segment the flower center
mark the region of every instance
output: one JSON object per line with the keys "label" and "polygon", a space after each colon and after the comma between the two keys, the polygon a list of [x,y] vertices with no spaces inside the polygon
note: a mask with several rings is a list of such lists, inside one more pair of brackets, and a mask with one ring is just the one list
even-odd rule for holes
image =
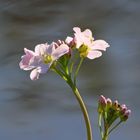
{"label": "flower center", "polygon": [[47,54],[48,55],[44,55],[43,58],[45,64],[51,63],[53,61],[53,57],[52,56]]}
{"label": "flower center", "polygon": [[85,45],[82,45],[79,49],[80,57],[86,57],[88,55],[89,47]]}

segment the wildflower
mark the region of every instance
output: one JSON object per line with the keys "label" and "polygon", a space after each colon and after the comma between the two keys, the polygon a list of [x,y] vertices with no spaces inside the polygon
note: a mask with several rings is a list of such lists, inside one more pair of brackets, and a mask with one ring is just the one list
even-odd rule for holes
{"label": "wildflower", "polygon": [[46,73],[49,69],[50,67],[53,63],[55,61],[65,54],[69,52],[69,47],[65,44],[60,44],[62,45],[55,47],[57,46],[53,43],[50,45],[46,44],[40,44],[36,46],[35,45],[35,50],[34,52],[25,48],[24,49],[25,55],[24,55],[20,58],[22,59],[19,65],[21,69],[26,70],[32,70],[30,74],[30,76],[31,80],[36,80],[38,79],[40,74]]}
{"label": "wildflower", "polygon": [[106,41],[102,40],[95,40],[94,42],[94,38],[93,38],[91,30],[87,29],[85,31],[81,32],[81,29],[78,27],[74,27],[73,29],[75,33],[74,34],[74,41],[76,45],[76,47],[79,51],[81,57],[88,57],[90,59],[94,59],[100,57],[102,54],[101,50],[102,51],[106,51],[106,48],[110,46],[109,45]]}

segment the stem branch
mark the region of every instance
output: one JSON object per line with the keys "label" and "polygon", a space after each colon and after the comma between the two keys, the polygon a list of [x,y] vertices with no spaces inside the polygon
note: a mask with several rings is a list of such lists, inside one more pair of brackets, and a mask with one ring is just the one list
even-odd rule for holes
{"label": "stem branch", "polygon": [[76,78],[80,68],[84,59],[85,58],[81,57],[79,64],[77,67],[77,68],[74,75],[74,84],[76,84]]}
{"label": "stem branch", "polygon": [[80,94],[78,90],[74,84],[71,79],[68,79],[67,82],[70,87],[71,87],[74,94],[79,103],[81,109],[83,114],[86,125],[87,133],[87,140],[92,140],[92,131],[89,117],[86,106],[85,105]]}

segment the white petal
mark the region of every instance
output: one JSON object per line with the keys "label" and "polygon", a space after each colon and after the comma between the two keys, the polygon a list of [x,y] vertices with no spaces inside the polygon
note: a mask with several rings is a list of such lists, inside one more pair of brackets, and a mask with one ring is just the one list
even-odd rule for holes
{"label": "white petal", "polygon": [[90,59],[94,59],[99,57],[103,55],[102,54],[100,51],[89,51],[88,55],[86,56]]}
{"label": "white petal", "polygon": [[52,63],[46,64],[42,64],[44,63],[40,64],[37,68],[38,72],[43,74],[47,72],[49,69]]}
{"label": "white petal", "polygon": [[41,56],[44,54],[46,49],[45,44],[39,44],[35,46],[35,54]]}
{"label": "white petal", "polygon": [[74,27],[73,30],[77,33],[81,33],[81,29],[78,27]]}
{"label": "white petal", "polygon": [[84,45],[84,39],[83,35],[79,33],[80,34],[74,33],[75,37],[74,36],[74,41],[76,44],[76,48],[78,49],[83,43]]}
{"label": "white petal", "polygon": [[108,46],[109,48],[109,45],[106,41],[102,40],[98,40],[94,41],[92,46],[90,47],[94,50],[101,50],[105,51]]}
{"label": "white petal", "polygon": [[92,34],[91,30],[87,29],[82,33],[87,37],[92,38]]}
{"label": "white petal", "polygon": [[25,48],[24,49],[25,55],[24,55],[20,58],[22,59],[19,64],[20,68],[24,70],[31,70],[33,67],[34,69],[34,67],[30,65],[30,61],[34,56],[34,52]]}
{"label": "white petal", "polygon": [[52,55],[54,59],[55,60],[56,60],[65,54],[69,52],[69,47],[65,44],[60,45],[57,49],[56,47],[55,51],[52,53]]}
{"label": "white petal", "polygon": [[27,65],[23,65],[23,60],[21,60],[21,62],[19,64],[20,69],[22,69],[26,71],[30,70],[34,68],[34,66]]}
{"label": "white petal", "polygon": [[31,80],[35,80],[39,79],[39,73],[37,69],[33,69],[35,70],[32,70],[30,74],[30,78]]}
{"label": "white petal", "polygon": [[29,65],[32,66],[36,67],[40,64],[42,60],[40,56],[35,56],[31,58],[29,62]]}
{"label": "white petal", "polygon": [[54,53],[52,52],[56,50],[55,49],[56,44],[57,43],[53,42],[51,44],[46,46],[46,53],[50,54]]}
{"label": "white petal", "polygon": [[24,48],[25,55],[26,54],[32,56],[36,55],[35,54],[33,51],[26,48]]}

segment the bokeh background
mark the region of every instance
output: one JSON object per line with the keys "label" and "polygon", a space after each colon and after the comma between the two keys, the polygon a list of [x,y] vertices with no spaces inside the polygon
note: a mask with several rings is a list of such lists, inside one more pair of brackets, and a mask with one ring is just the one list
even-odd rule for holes
{"label": "bokeh background", "polygon": [[105,39],[111,46],[106,52],[104,52],[102,57],[94,60],[86,60],[83,65],[78,77],[79,83],[79,88],[88,108],[92,124],[94,140],[100,140],[99,131],[97,125],[97,101],[100,94],[113,99],[113,100],[118,99],[122,103],[126,103],[132,111],[130,119],[110,136],[110,140],[116,140],[120,139],[129,140],[133,139],[138,140],[140,136],[140,67],[140,0],[55,0],[0,0],[0,139],[3,140],[59,140],[86,140],[86,132],[83,118],[76,100],[70,89],[61,78],[54,73],[50,72],[42,76],[39,80],[34,82],[29,79],[29,72],[26,72],[19,69],[19,64],[20,58],[23,53],[23,48],[33,49],[36,44],[48,42],[50,43],[54,40],[63,39],[68,35],[72,35],[73,33],[72,28],[77,25],[83,29],[90,28],[93,32],[95,39]]}

